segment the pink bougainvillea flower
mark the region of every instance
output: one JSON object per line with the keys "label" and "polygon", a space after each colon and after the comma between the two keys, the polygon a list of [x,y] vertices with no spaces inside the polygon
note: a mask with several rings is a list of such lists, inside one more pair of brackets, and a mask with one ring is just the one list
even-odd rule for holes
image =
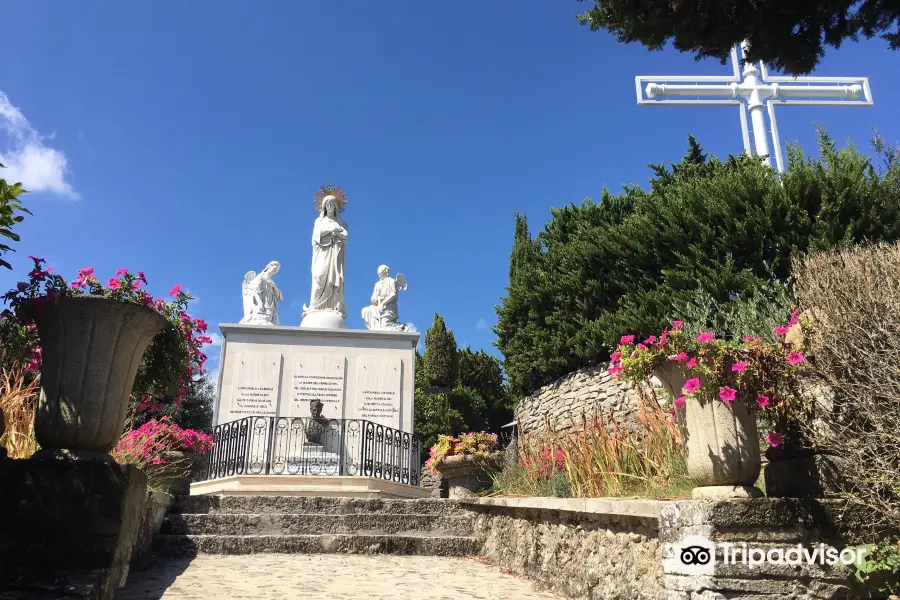
{"label": "pink bougainvillea flower", "polygon": [[696,367],[697,361],[696,356],[695,358],[691,358],[686,364],[685,366],[689,369],[694,369],[692,368]]}
{"label": "pink bougainvillea flower", "polygon": [[648,350],[648,346],[643,343],[639,343],[638,345],[637,343],[637,348],[641,349],[642,350]]}
{"label": "pink bougainvillea flower", "polygon": [[793,326],[797,324],[799,320],[800,310],[798,309],[793,312],[789,321],[789,326]]}
{"label": "pink bougainvillea flower", "polygon": [[713,341],[715,337],[712,332],[702,332],[696,337],[696,342],[701,343],[707,343]]}
{"label": "pink bougainvillea flower", "polygon": [[611,360],[613,363],[617,363],[621,361],[622,357],[622,356],[621,352],[615,352],[610,356]]}
{"label": "pink bougainvillea flower", "polygon": [[732,365],[732,372],[736,372],[741,373],[745,370],[748,365],[748,361],[745,360],[737,362]]}
{"label": "pink bougainvillea flower", "polygon": [[746,343],[752,343],[758,340],[755,337],[751,336],[745,336],[742,340]]}
{"label": "pink bougainvillea flower", "polygon": [[791,352],[786,357],[788,362],[792,365],[797,365],[804,362],[805,358],[803,354],[799,352]]}
{"label": "pink bougainvillea flower", "polygon": [[789,332],[789,328],[784,326],[779,326],[774,329],[776,335],[784,335],[788,333]]}
{"label": "pink bougainvillea flower", "polygon": [[112,278],[107,282],[107,287],[113,290],[118,290],[121,286],[121,285],[118,279]]}
{"label": "pink bougainvillea flower", "polygon": [[143,271],[139,271],[138,274],[137,279],[144,283],[146,286],[147,284],[147,280],[145,275]]}
{"label": "pink bougainvillea flower", "polygon": [[689,358],[688,354],[686,352],[682,351],[680,353],[668,356],[668,360],[673,361],[677,361],[688,360]]}
{"label": "pink bougainvillea flower", "polygon": [[644,344],[648,346],[654,344],[656,341],[656,336],[652,335],[647,338],[647,339],[643,341],[643,345]]}
{"label": "pink bougainvillea flower", "polygon": [[759,395],[756,400],[757,405],[762,408],[768,407],[770,403],[770,398],[765,395]]}
{"label": "pink bougainvillea flower", "polygon": [[85,278],[94,276],[94,267],[86,267],[88,268],[79,269],[78,274],[79,278]]}
{"label": "pink bougainvillea flower", "polygon": [[722,401],[728,403],[733,402],[736,398],[736,389],[732,388],[728,386],[723,386],[719,391],[719,396]]}
{"label": "pink bougainvillea flower", "polygon": [[669,334],[669,330],[664,330],[661,334],[659,340],[659,345],[660,347],[664,346],[667,340]]}
{"label": "pink bougainvillea flower", "polygon": [[683,327],[684,323],[683,321],[679,320],[673,320],[672,322],[673,328],[677,330]]}
{"label": "pink bougainvillea flower", "polygon": [[633,335],[625,335],[620,338],[620,344],[624,345],[626,344],[630,344],[634,342],[635,336]]}
{"label": "pink bougainvillea flower", "polygon": [[609,368],[610,375],[611,374],[618,379],[621,375],[622,371],[624,370],[622,366],[618,364],[616,364]]}
{"label": "pink bougainvillea flower", "polygon": [[701,385],[699,378],[691,378],[686,381],[683,387],[683,392],[688,394],[700,389]]}
{"label": "pink bougainvillea flower", "polygon": [[172,287],[172,288],[169,293],[170,296],[176,296],[182,293],[182,288],[181,284],[177,284]]}
{"label": "pink bougainvillea flower", "polygon": [[28,258],[32,260],[37,264],[41,264],[46,262],[46,260],[42,258],[34,257],[36,256],[29,255]]}
{"label": "pink bougainvillea flower", "polygon": [[674,401],[675,406],[679,408],[680,409],[684,409],[686,404],[686,399],[684,395],[682,395],[677,398]]}
{"label": "pink bougainvillea flower", "polygon": [[782,434],[775,432],[769,432],[767,436],[767,443],[772,447],[776,448],[783,443],[783,438]]}
{"label": "pink bougainvillea flower", "polygon": [[128,273],[128,269],[126,268],[121,268],[117,270],[115,274],[117,277],[120,276],[124,275]]}
{"label": "pink bougainvillea flower", "polygon": [[18,281],[17,286],[18,291],[23,292],[27,290],[28,286],[29,285],[25,282],[19,282]]}

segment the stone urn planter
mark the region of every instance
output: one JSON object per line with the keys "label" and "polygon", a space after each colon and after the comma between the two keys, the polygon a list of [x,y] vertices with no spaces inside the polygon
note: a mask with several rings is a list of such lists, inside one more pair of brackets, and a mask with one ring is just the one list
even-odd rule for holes
{"label": "stone urn planter", "polygon": [[172,495],[189,495],[191,483],[198,472],[202,469],[204,457],[194,452],[172,451],[167,451],[162,454],[163,459],[169,468],[176,468],[185,474],[181,476],[168,479],[168,486],[166,490],[160,490]]}
{"label": "stone urn planter", "polygon": [[[683,409],[676,408],[679,428],[683,437],[686,463],[688,475],[696,484],[693,494],[693,498],[759,496],[762,492],[754,487],[761,471],[761,458],[756,417],[742,401],[725,403],[717,399],[689,399]],[[682,366],[666,363],[655,374],[666,389],[676,398],[682,394],[682,389],[688,377]],[[706,385],[702,377],[701,384]]]}
{"label": "stone urn planter", "polygon": [[35,436],[43,452],[64,449],[76,454],[108,454],[120,438],[127,414],[128,403],[135,377],[145,351],[156,334],[168,325],[168,321],[153,309],[133,303],[98,297],[62,297],[56,303],[46,302],[34,306],[32,314],[38,330],[42,351],[41,394],[35,421]]}
{"label": "stone urn planter", "polygon": [[503,464],[503,452],[496,452],[487,456],[477,455],[454,455],[444,458],[435,468],[440,473],[442,480],[448,481],[448,498],[462,498],[474,496],[479,492],[489,489],[493,484],[492,474],[500,470]]}

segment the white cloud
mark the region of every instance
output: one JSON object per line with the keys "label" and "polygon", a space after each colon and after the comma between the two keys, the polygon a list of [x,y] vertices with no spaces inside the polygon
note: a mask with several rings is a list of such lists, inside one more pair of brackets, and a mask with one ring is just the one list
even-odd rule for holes
{"label": "white cloud", "polygon": [[207,335],[212,341],[208,346],[213,347],[217,347],[221,345],[222,339],[221,335],[210,331]]}
{"label": "white cloud", "polygon": [[475,329],[478,330],[483,330],[487,329],[487,324],[484,318],[480,318],[476,324],[475,325]]}
{"label": "white cloud", "polygon": [[64,153],[56,149],[44,145],[44,140],[52,140],[53,136],[42,136],[36,131],[18,108],[12,105],[5,93],[0,90],[0,128],[7,133],[10,141],[9,149],[0,153],[0,162],[7,167],[0,171],[0,175],[9,182],[21,182],[25,188],[31,191],[53,193],[74,199],[80,198],[67,179],[69,172],[67,159]]}

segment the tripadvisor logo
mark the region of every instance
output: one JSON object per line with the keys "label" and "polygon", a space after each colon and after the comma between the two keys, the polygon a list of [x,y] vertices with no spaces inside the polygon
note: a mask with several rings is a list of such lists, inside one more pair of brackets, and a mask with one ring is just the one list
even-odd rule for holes
{"label": "tripadvisor logo", "polygon": [[764,565],[785,565],[789,566],[810,565],[830,566],[841,565],[849,566],[863,564],[867,548],[846,548],[842,550],[823,544],[809,547],[799,543],[793,546],[758,548],[743,542],[714,542],[702,536],[688,536],[677,543],[671,545],[664,555],[664,564],[666,572],[690,575],[713,575],[717,563],[724,565],[742,565],[751,569]]}

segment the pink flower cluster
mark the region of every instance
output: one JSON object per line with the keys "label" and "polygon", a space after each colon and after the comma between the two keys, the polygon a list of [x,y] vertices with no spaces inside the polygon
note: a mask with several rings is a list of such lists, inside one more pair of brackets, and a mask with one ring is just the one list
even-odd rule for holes
{"label": "pink flower cluster", "polygon": [[522,455],[519,460],[519,464],[531,478],[538,480],[545,479],[566,471],[567,457],[566,453],[560,449],[555,450],[550,446],[542,444],[539,448],[538,452],[536,456],[526,455]]}
{"label": "pink flower cluster", "polygon": [[204,455],[213,447],[213,436],[190,429],[183,429],[166,416],[159,419],[152,419],[140,427],[125,434],[112,453],[119,462],[140,466],[165,464],[164,453],[176,451]]}

